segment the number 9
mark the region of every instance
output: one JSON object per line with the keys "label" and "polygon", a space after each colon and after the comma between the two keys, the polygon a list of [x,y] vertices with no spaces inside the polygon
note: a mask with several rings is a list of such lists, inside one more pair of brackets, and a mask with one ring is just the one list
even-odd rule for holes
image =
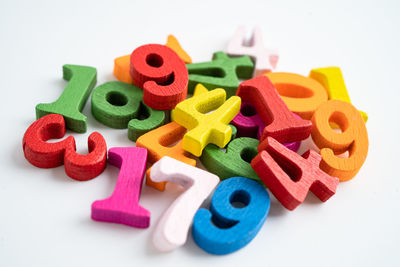
{"label": "number 9", "polygon": [[[345,181],[353,178],[357,173],[363,164],[367,156],[369,143],[368,136],[364,121],[358,110],[352,104],[337,100],[329,100],[318,107],[311,120],[313,125],[311,134],[313,140],[317,146],[321,149],[320,153],[322,158],[320,165],[321,169],[330,175],[339,178],[340,181]],[[337,132],[332,129],[330,125],[332,123],[337,124],[342,132]],[[349,156],[346,158],[336,156],[336,155],[349,151]]]}
{"label": "number 9", "polygon": [[150,44],[148,45],[140,46],[132,52],[130,59],[131,64],[130,69],[131,76],[135,85],[143,89],[143,100],[145,104],[156,110],[172,110],[177,104],[185,99],[187,94],[188,72],[184,63],[174,51],[166,46],[155,44]]}
{"label": "number 9", "polygon": [[[193,221],[192,235],[197,245],[208,253],[221,255],[233,252],[247,245],[256,235],[265,221],[270,207],[270,200],[268,192],[256,181],[242,177],[233,177],[221,182],[217,188],[212,198],[211,203],[210,210],[204,209],[198,210]],[[241,203],[245,207],[235,207],[234,203]]]}

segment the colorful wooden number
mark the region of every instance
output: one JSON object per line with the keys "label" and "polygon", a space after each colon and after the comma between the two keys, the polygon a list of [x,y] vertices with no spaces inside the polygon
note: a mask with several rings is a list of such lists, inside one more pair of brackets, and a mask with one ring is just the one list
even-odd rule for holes
{"label": "colorful wooden number", "polygon": [[[342,181],[348,180],[354,177],[360,169],[364,162],[367,156],[369,144],[368,139],[368,134],[362,116],[352,104],[338,100],[329,100],[319,107],[312,118],[313,125],[311,134],[314,142],[321,150],[320,152],[322,157],[321,168],[330,175],[337,177]],[[333,123],[339,126],[342,132],[334,131],[329,124]],[[345,158],[336,155],[348,151],[349,156]]]}
{"label": "colorful wooden number", "polygon": [[252,33],[251,37],[248,41],[245,39],[245,35],[246,31],[245,26],[240,26],[237,30],[234,36],[231,40],[228,45],[227,50],[228,55],[233,56],[242,56],[247,55],[251,57],[255,63],[254,76],[259,76],[265,73],[271,72],[276,67],[279,57],[276,51],[271,50],[264,48],[261,29],[259,27],[255,27]]}
{"label": "colorful wooden number", "polygon": [[113,81],[111,82],[107,82],[95,88],[93,92],[91,100],[92,106],[92,114],[98,121],[110,127],[120,129],[128,128],[128,138],[135,142],[137,138],[145,133],[154,129],[162,125],[165,120],[165,115],[164,111],[155,110],[142,103],[143,93],[141,89],[133,85],[117,81]]}
{"label": "colorful wooden number", "polygon": [[184,63],[188,64],[192,63],[192,59],[191,58],[181,46],[175,36],[170,34],[171,35],[168,35],[166,44],[165,45],[170,48],[181,58]]}
{"label": "colorful wooden number", "polygon": [[310,120],[313,114],[320,104],[328,100],[328,96],[324,87],[316,81],[310,78],[294,73],[283,73],[275,72],[265,74],[269,79],[280,95],[290,111],[294,112],[302,118],[308,120]]}
{"label": "colorful wooden number", "polygon": [[130,53],[129,55],[125,55],[114,59],[114,66],[113,73],[116,78],[120,81],[125,83],[132,84],[133,80],[130,74]]}
{"label": "colorful wooden number", "polygon": [[217,176],[169,157],[164,157],[153,165],[151,173],[152,179],[157,182],[166,181],[177,183],[185,188],[185,192],[178,197],[164,213],[157,224],[153,236],[153,242],[156,248],[162,251],[171,251],[182,245],[186,242],[188,232],[194,215],[202,203],[211,193],[217,185],[220,179]]}
{"label": "colorful wooden number", "polygon": [[130,73],[134,84],[143,89],[143,102],[152,108],[159,110],[171,110],[180,102],[185,99],[187,94],[188,72],[184,63],[174,51],[166,46],[155,44],[151,44],[138,47],[132,53],[130,59]]}
{"label": "colorful wooden number", "polygon": [[63,116],[56,114],[49,114],[37,120],[32,124],[29,127],[26,131],[23,138],[23,147],[25,158],[33,165],[40,168],[54,168],[63,165],[65,150],[69,148],[75,149],[75,139],[71,136],[69,136],[65,139],[61,141],[52,143],[48,143],[45,141],[52,139],[58,139],[64,137],[65,133],[65,122]]}
{"label": "colorful wooden number", "polygon": [[[239,114],[232,120],[232,124],[237,128],[237,137],[249,137],[259,139],[261,138],[265,125],[255,109],[251,103],[243,102]],[[298,150],[301,144],[301,140],[296,142],[284,143],[285,146],[295,152]],[[247,177],[249,176],[243,175],[241,175]],[[230,177],[235,176],[234,174]]]}
{"label": "colorful wooden number", "polygon": [[76,180],[83,181],[93,179],[102,173],[106,166],[107,147],[104,139],[102,135],[96,132],[92,133],[88,139],[89,154],[85,155],[80,155],[75,152],[75,141],[74,137],[70,136],[60,142],[51,143],[45,142],[50,139],[58,139],[64,137],[65,133],[65,122],[63,116],[56,114],[49,114],[35,121],[26,131],[23,138],[23,147],[25,158],[33,165],[40,168],[53,168],[65,164],[65,171],[68,176]]}
{"label": "colorful wooden number", "polygon": [[234,96],[239,83],[238,78],[247,79],[251,78],[254,66],[254,65],[249,56],[236,57],[232,58],[227,56],[223,51],[214,53],[212,61],[208,62],[196,63],[186,65],[189,72],[188,93],[193,93],[194,88],[199,82],[210,90],[217,88],[224,88],[228,97]]}
{"label": "colorful wooden number", "polygon": [[261,182],[261,180],[252,168],[250,164],[251,160],[257,155],[257,147],[260,142],[256,139],[244,137],[231,140],[226,148],[226,152],[223,151],[215,145],[211,144],[206,146],[200,159],[205,168],[209,171],[215,174],[222,180],[236,176],[243,176]]}
{"label": "colorful wooden number", "polygon": [[[160,160],[163,156],[168,156],[192,166],[196,166],[196,160],[190,157],[190,153],[182,149],[182,139],[187,130],[175,122],[172,122],[167,124],[149,132],[139,138],[136,142],[136,147],[143,147],[148,149],[148,161],[152,164]],[[161,191],[164,191],[165,189],[166,182],[157,183],[151,180],[151,166],[146,172],[146,184],[152,187]],[[176,145],[170,146],[175,143]]]}
{"label": "colorful wooden number", "polygon": [[[311,70],[309,77],[319,82],[324,86],[328,93],[329,99],[334,100],[340,100],[346,102],[351,103],[345,84],[341,70],[339,67],[328,67],[326,68],[320,68]],[[367,122],[369,116],[365,112],[361,111],[360,112],[363,118],[364,122]]]}
{"label": "colorful wooden number", "polygon": [[96,177],[102,173],[106,166],[107,158],[107,147],[104,138],[101,134],[97,132],[93,132],[88,139],[88,149],[89,153],[85,155],[78,154],[72,147],[68,147],[65,152],[64,160],[65,170],[67,175],[72,178],[76,180],[83,181],[92,179]]}
{"label": "colorful wooden number", "polygon": [[47,104],[38,104],[36,107],[36,113],[37,119],[52,113],[63,115],[65,119],[67,128],[78,133],[85,133],[87,128],[86,123],[87,118],[81,112],[91,91],[95,85],[97,72],[95,68],[86,66],[70,65],[63,65],[63,78],[68,81],[68,84],[59,98],[55,102]]}
{"label": "colorful wooden number", "polygon": [[[130,55],[126,55],[116,58],[114,61],[114,69],[113,71],[114,75],[119,81],[131,84],[133,83],[133,80],[130,74]],[[183,63],[192,63],[191,57],[183,50],[178,41],[173,35],[168,35],[166,46],[170,48],[175,51],[180,58],[185,62]]]}
{"label": "colorful wooden number", "polygon": [[311,127],[311,122],[294,116],[292,112],[287,107],[268,78],[264,76],[260,76],[241,83],[236,94],[241,98],[243,102],[250,102],[255,108],[257,112],[266,126],[264,129],[261,139],[262,141],[268,136],[270,136],[282,143],[299,141],[305,139],[310,135]]}
{"label": "colorful wooden number", "polygon": [[[226,95],[224,89],[217,89],[194,96],[178,104],[171,113],[172,119],[189,130],[184,136],[182,145],[183,149],[191,153],[196,156],[200,156],[205,146],[209,143],[213,143],[222,148],[228,143],[231,138],[232,130],[227,124],[237,115],[240,109],[240,98],[236,96],[231,97],[225,103]],[[205,114],[211,111],[213,111],[211,114]]]}
{"label": "colorful wooden number", "polygon": [[321,157],[317,152],[310,150],[306,152],[301,156],[285,147],[273,138],[267,137],[265,141],[258,147],[260,153],[252,160],[251,165],[267,187],[283,206],[289,210],[293,210],[304,201],[309,190],[315,194],[321,201],[325,201],[335,194],[339,180],[335,177],[328,175],[319,168]]}
{"label": "colorful wooden number", "polygon": [[95,201],[92,205],[92,209],[91,216],[93,220],[106,222],[117,223],[139,228],[147,228],[150,224],[150,212],[141,206],[139,205],[139,201],[146,164],[147,156],[147,150],[143,148],[131,147],[114,147],[109,150],[109,163],[121,169],[120,170],[114,192],[109,198],[102,200]]}
{"label": "colorful wooden number", "polygon": [[242,102],[240,111],[235,117],[232,121],[232,124],[237,128],[238,132],[238,137],[249,137],[259,139],[261,138],[265,125],[252,104],[248,102]]}
{"label": "colorful wooden number", "polygon": [[270,199],[266,190],[259,184],[253,180],[242,177],[233,177],[220,183],[215,191],[211,201],[210,210],[204,209],[198,210],[193,221],[192,233],[194,241],[197,245],[208,253],[220,255],[231,253],[247,245],[255,237],[267,218],[270,206]]}

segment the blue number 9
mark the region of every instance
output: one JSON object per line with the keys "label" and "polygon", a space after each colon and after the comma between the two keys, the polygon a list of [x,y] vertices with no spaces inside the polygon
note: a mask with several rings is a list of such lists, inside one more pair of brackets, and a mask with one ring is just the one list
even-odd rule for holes
{"label": "blue number 9", "polygon": [[221,255],[231,253],[245,246],[255,237],[265,221],[270,207],[270,198],[268,192],[257,182],[248,178],[242,177],[233,177],[221,182],[215,191],[211,201],[210,210],[204,209],[199,209],[195,215],[193,220],[192,235],[197,245],[208,253]]}

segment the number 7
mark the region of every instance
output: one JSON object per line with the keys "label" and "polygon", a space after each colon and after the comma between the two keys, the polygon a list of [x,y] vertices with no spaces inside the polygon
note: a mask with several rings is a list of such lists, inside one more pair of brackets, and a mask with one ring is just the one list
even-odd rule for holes
{"label": "number 7", "polygon": [[153,242],[155,247],[161,251],[171,251],[182,245],[186,242],[187,236],[193,217],[202,203],[210,194],[219,182],[218,176],[200,169],[181,162],[166,156],[152,166],[151,175],[151,179],[155,182],[159,182],[166,181],[175,183],[184,187],[187,190],[179,196],[163,214],[157,224],[153,234]]}

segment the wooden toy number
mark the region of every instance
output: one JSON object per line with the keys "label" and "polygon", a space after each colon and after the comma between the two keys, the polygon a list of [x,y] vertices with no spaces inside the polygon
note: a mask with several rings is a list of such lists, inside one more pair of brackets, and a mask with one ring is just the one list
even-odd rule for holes
{"label": "wooden toy number", "polygon": [[[332,176],[338,177],[342,181],[349,180],[355,176],[363,164],[367,156],[369,143],[367,131],[362,117],[359,112],[352,104],[338,100],[329,100],[320,106],[315,112],[312,118],[312,130],[311,135],[315,143],[321,150],[322,162],[320,168]],[[342,132],[336,132],[331,128],[330,123],[333,123],[339,126]],[[340,157],[336,156],[347,151],[350,153],[347,158]]]}
{"label": "wooden toy number", "polygon": [[188,72],[184,63],[174,51],[166,46],[155,44],[148,44],[139,47],[132,52],[130,60],[131,64],[130,71],[134,84],[144,90],[143,95],[143,99],[144,103],[152,108],[159,110],[172,110],[177,104],[185,99],[187,94]]}

